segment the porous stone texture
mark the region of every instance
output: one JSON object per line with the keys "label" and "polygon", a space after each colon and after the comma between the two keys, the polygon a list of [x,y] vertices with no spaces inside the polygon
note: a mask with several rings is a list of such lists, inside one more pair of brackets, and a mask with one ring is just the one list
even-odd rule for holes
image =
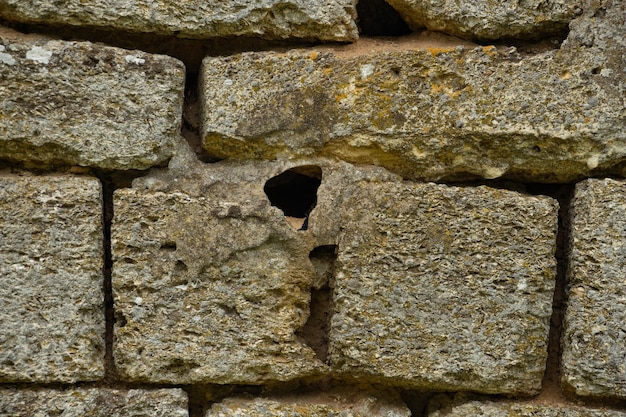
{"label": "porous stone texture", "polygon": [[116,314],[114,358],[121,375],[125,380],[178,383],[258,384],[301,377],[323,371],[326,367],[295,334],[307,319],[311,282],[315,272],[307,256],[313,245],[312,238],[304,236],[289,226],[280,210],[271,206],[261,187],[249,193],[251,187],[237,186],[230,180],[228,196],[205,187],[205,197],[171,191],[166,193],[131,189],[117,190],[114,197],[115,216],[112,227],[113,279]]}
{"label": "porous stone texture", "polygon": [[571,237],[569,257],[569,283],[568,304],[565,317],[565,328],[563,348],[562,378],[567,387],[578,395],[626,397],[626,364],[623,359],[626,354],[626,284],[624,280],[626,273],[626,182],[608,179],[599,180],[591,179],[577,184],[571,210]]}
{"label": "porous stone texture", "polygon": [[188,417],[187,395],[180,389],[162,389],[152,390],[78,389],[60,390],[46,389],[0,389],[0,415],[18,417],[45,416],[81,417],[85,416],[96,417]]}
{"label": "porous stone texture", "polygon": [[624,174],[626,112],[622,99],[626,95],[623,24],[626,13],[624,2],[586,7],[584,15],[572,22],[572,29],[561,49],[528,54],[517,52],[514,47],[468,47],[450,39],[445,47],[411,46],[410,42],[399,50],[378,50],[372,53],[337,48],[330,52],[317,48],[284,53],[264,52],[205,58],[201,72],[202,136],[203,146],[210,155],[220,158],[265,159],[307,157],[313,154],[338,158],[354,163],[380,165],[409,179],[444,180],[502,177],[535,182],[563,182],[603,173]]}
{"label": "porous stone texture", "polygon": [[481,416],[488,417],[622,417],[626,416],[624,412],[606,409],[596,409],[562,405],[547,405],[523,403],[480,401],[470,401],[461,404],[440,410],[434,411],[428,414],[429,417],[440,417],[444,416],[451,417]]}
{"label": "porous stone texture", "polygon": [[355,0],[330,0],[320,1],[298,0],[264,0],[260,1],[238,0],[187,0],[183,1],[163,0],[116,1],[101,0],[86,2],[79,0],[64,1],[62,7],[43,0],[0,0],[0,17],[24,23],[39,23],[101,28],[111,30],[165,34],[188,38],[207,38],[241,36],[257,36],[270,39],[301,38],[341,41],[352,41],[358,37],[356,22]]}
{"label": "porous stone texture", "polygon": [[331,321],[329,356],[331,365],[339,373],[426,391],[449,390],[468,390],[487,393],[532,394],[539,392],[544,371],[556,265],[554,255],[557,224],[557,203],[552,198],[523,195],[515,192],[484,187],[460,188],[434,184],[387,183],[363,185],[353,192],[344,212],[343,232],[339,239],[334,290],[334,314]]}
{"label": "porous stone texture", "polygon": [[562,33],[575,15],[581,11],[581,1],[563,0],[552,0],[548,1],[540,0],[506,0],[502,1],[476,0],[467,1],[449,0],[389,0],[389,4],[397,10],[412,29],[417,30],[425,28],[471,39],[492,40],[504,38],[508,40],[519,38],[524,40],[533,39],[539,39],[543,37]]}
{"label": "porous stone texture", "polygon": [[410,410],[397,398],[388,398],[378,395],[369,395],[364,392],[357,393],[344,390],[336,390],[331,393],[308,394],[279,398],[228,398],[219,403],[214,404],[206,413],[204,417],[241,417],[248,416],[271,417],[325,417],[329,416],[348,417],[411,417]]}
{"label": "porous stone texture", "polygon": [[104,376],[104,339],[102,214],[100,183],[96,178],[64,176],[19,176],[0,173],[0,312],[0,382],[71,382],[96,380]]}
{"label": "porous stone texture", "polygon": [[[180,130],[185,72],[184,65],[174,58],[83,42],[69,42],[25,36],[3,29],[0,33],[0,158],[22,162],[39,167],[44,165],[78,165],[110,169],[143,169],[164,162],[172,156],[175,140]],[[18,4],[30,7],[25,1]]]}

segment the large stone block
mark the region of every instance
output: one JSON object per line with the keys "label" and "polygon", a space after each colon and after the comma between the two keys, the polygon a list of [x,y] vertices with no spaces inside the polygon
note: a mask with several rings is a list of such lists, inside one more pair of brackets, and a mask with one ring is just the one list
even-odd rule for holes
{"label": "large stone block", "polygon": [[187,395],[180,389],[162,389],[152,390],[78,389],[62,390],[42,389],[0,389],[0,415],[16,417],[46,416],[81,417],[85,416],[96,417],[188,417]]}
{"label": "large stone block", "polygon": [[18,22],[51,24],[125,31],[163,34],[188,38],[206,38],[244,36],[257,36],[270,39],[301,38],[340,41],[353,41],[357,36],[355,0],[330,0],[320,1],[298,0],[264,0],[260,1],[238,0],[187,0],[183,1],[163,0],[116,0],[112,2],[107,0],[88,1],[70,0],[58,5],[42,0],[0,0],[0,17]]}
{"label": "large stone block", "polygon": [[345,210],[342,234],[339,239],[334,290],[335,311],[331,323],[329,355],[331,366],[338,372],[420,390],[468,390],[487,393],[532,394],[539,392],[544,371],[556,267],[554,256],[557,224],[557,203],[552,198],[523,195],[515,192],[484,187],[460,188],[434,184],[365,184],[353,192]]}
{"label": "large stone block", "polygon": [[104,376],[104,337],[102,213],[100,183],[96,178],[61,176],[38,177],[1,174],[0,179],[0,332],[0,382],[69,382],[97,380]]}
{"label": "large stone block", "polygon": [[415,30],[426,28],[459,36],[472,39],[491,40],[503,38],[507,39],[520,38],[526,41],[531,38],[536,39],[552,35],[559,35],[567,30],[567,25],[577,13],[581,11],[582,1],[560,0],[552,0],[548,2],[541,0],[531,0],[527,1],[509,0],[495,2],[486,0],[471,1],[439,0],[389,0],[390,4],[400,13],[405,21]]}
{"label": "large stone block", "polygon": [[166,161],[172,155],[180,129],[185,72],[183,63],[173,58],[82,42],[55,41],[25,36],[3,29],[0,32],[0,158],[35,164],[78,165],[110,169],[143,169]]}
{"label": "large stone block", "polygon": [[398,399],[377,395],[369,395],[363,391],[359,393],[335,390],[331,393],[326,393],[295,395],[284,398],[228,398],[219,403],[214,404],[206,413],[205,417],[273,416],[288,417],[326,417],[330,416],[353,417],[410,417],[411,413],[407,407]]}
{"label": "large stone block", "polygon": [[201,72],[202,132],[203,145],[209,154],[222,158],[291,158],[315,155],[335,157],[354,163],[380,165],[407,178],[433,180],[504,177],[527,181],[562,182],[606,172],[624,174],[626,111],[622,103],[625,94],[622,21],[626,15],[624,2],[615,2],[605,11],[591,10],[571,24],[573,29],[561,49],[534,53],[517,53],[515,48],[462,46],[458,40],[415,42],[375,45],[363,44],[353,48],[317,48],[286,53],[265,52],[205,58]]}
{"label": "large stone block", "polygon": [[124,189],[116,191],[114,198],[115,216],[112,228],[113,280],[116,314],[114,356],[118,369],[126,380],[177,383],[261,384],[265,382],[291,379],[313,374],[327,368],[295,333],[306,321],[314,269],[307,257],[313,245],[311,238],[289,226],[280,210],[271,206],[260,186],[255,194],[242,192],[236,184],[230,184],[230,197],[219,198],[211,191],[204,198],[173,191],[165,193]]}
{"label": "large stone block", "polygon": [[626,412],[607,409],[598,409],[559,405],[550,405],[508,402],[474,401],[471,401],[446,408],[430,412],[428,417],[440,417],[444,416],[451,417],[479,416],[490,417],[626,417]]}
{"label": "large stone block", "polygon": [[571,230],[568,303],[565,318],[565,329],[563,345],[562,378],[567,387],[579,395],[626,397],[626,328],[624,324],[626,320],[626,259],[626,182],[608,179],[601,180],[591,179],[577,184],[571,210]]}

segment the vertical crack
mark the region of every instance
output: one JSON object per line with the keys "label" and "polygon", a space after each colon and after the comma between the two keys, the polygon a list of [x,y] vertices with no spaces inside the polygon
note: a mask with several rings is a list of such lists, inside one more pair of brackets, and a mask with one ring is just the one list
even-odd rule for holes
{"label": "vertical crack", "polygon": [[574,185],[529,185],[527,191],[538,194],[545,194],[557,199],[559,203],[559,210],[557,240],[557,246],[555,255],[557,262],[557,270],[555,288],[552,306],[552,315],[550,319],[550,325],[548,347],[548,354],[544,376],[542,382],[542,389],[538,397],[539,401],[565,401],[560,383],[561,367],[563,323],[567,300],[567,272],[569,264],[568,251],[569,240],[571,231],[570,220],[570,206],[574,192]]}
{"label": "vertical crack", "polygon": [[103,226],[103,233],[104,237],[103,241],[104,267],[103,273],[104,277],[104,295],[105,317],[105,382],[113,382],[118,378],[113,356],[114,304],[112,285],[112,262],[111,239],[111,227],[113,216],[113,198],[114,186],[113,181],[110,176],[102,175],[100,179],[102,186]]}

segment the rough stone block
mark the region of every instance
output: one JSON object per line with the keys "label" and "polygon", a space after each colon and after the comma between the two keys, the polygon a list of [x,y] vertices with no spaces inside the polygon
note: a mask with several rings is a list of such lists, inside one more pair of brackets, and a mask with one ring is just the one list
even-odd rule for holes
{"label": "rough stone block", "polygon": [[364,392],[358,393],[344,391],[342,392],[335,391],[331,394],[326,393],[290,396],[286,398],[228,398],[221,402],[215,404],[206,412],[205,417],[265,416],[301,417],[325,417],[330,416],[353,417],[411,417],[410,410],[398,399],[388,399],[380,396],[368,395]]}
{"label": "rough stone block", "polygon": [[110,169],[144,169],[171,158],[180,129],[185,72],[183,63],[173,58],[82,42],[68,42],[28,37],[2,29],[0,35],[0,158],[36,164],[59,165],[79,165]]}
{"label": "rough stone block", "polygon": [[445,390],[516,394],[535,394],[540,388],[545,366],[556,266],[554,257],[557,223],[557,203],[552,198],[523,195],[515,192],[484,187],[460,188],[434,184],[366,184],[353,192],[344,215],[343,232],[339,239],[334,292],[335,311],[331,323],[329,354],[331,366],[339,372],[405,387],[429,391]]}
{"label": "rough stone block", "polygon": [[149,390],[79,389],[61,390],[43,389],[36,390],[26,389],[0,389],[0,415],[18,417],[45,416],[81,417],[85,416],[96,417],[188,417],[187,395],[180,389],[165,389]]}
{"label": "rough stone block", "polygon": [[335,41],[353,41],[359,36],[355,21],[356,17],[355,0],[330,0],[320,1],[298,0],[264,0],[260,1],[238,0],[187,0],[183,1],[161,0],[109,1],[101,0],[85,2],[80,0],[65,0],[61,6],[42,0],[0,0],[0,17],[24,23],[39,23],[99,28],[135,32],[155,33],[190,38],[206,38],[244,36],[256,36],[269,39],[302,38]]}
{"label": "rough stone block", "polygon": [[178,192],[148,192],[131,189],[117,190],[114,197],[115,216],[112,228],[113,278],[116,313],[114,356],[118,369],[126,380],[177,383],[231,383],[254,384],[300,377],[324,370],[325,366],[294,333],[305,323],[308,314],[309,292],[314,271],[308,257],[313,242],[301,244],[307,238],[286,223],[282,211],[271,206],[260,186],[258,192],[263,196],[244,195],[233,185],[230,199],[217,199],[211,192],[205,197],[195,197]]}
{"label": "rough stone block", "polygon": [[0,312],[0,382],[69,382],[96,380],[104,376],[104,338],[102,213],[100,183],[96,178],[61,176],[36,177],[1,174],[0,180]]}
{"label": "rough stone block", "polygon": [[581,11],[582,1],[560,0],[554,0],[547,2],[540,0],[521,1],[515,0],[508,0],[496,2],[485,0],[459,2],[454,0],[389,0],[390,4],[400,13],[405,21],[416,31],[425,28],[471,39],[492,40],[503,38],[507,39],[520,38],[526,41],[530,39],[538,39],[552,35],[559,35],[567,30],[567,26],[574,16]]}
{"label": "rough stone block", "polygon": [[[201,72],[202,134],[203,146],[209,154],[221,158],[262,158],[266,159],[320,156],[335,157],[354,163],[379,165],[410,179],[445,180],[504,177],[527,181],[564,182],[604,172],[624,173],[626,112],[623,105],[625,89],[621,41],[602,43],[601,39],[611,37],[624,39],[619,24],[602,18],[581,19],[563,48],[532,54],[520,54],[514,48],[461,46],[458,39],[434,43],[420,38],[397,45],[360,45],[359,49],[317,48],[286,53],[265,52],[205,58]],[[580,44],[581,39],[592,43],[591,48]],[[594,31],[606,30],[601,38]],[[622,18],[626,13],[614,10]]]}
{"label": "rough stone block", "polygon": [[590,396],[609,396],[626,397],[626,326],[626,284],[624,280],[626,275],[626,182],[607,179],[600,180],[590,179],[577,184],[571,210],[571,230],[568,303],[565,318],[565,328],[563,345],[562,378],[567,387],[579,395]]}
{"label": "rough stone block", "polygon": [[620,411],[605,409],[581,408],[583,407],[556,405],[545,405],[524,403],[479,401],[471,401],[444,409],[435,411],[428,414],[429,417],[440,417],[444,416],[451,417],[479,416],[490,417],[625,417],[626,413]]}

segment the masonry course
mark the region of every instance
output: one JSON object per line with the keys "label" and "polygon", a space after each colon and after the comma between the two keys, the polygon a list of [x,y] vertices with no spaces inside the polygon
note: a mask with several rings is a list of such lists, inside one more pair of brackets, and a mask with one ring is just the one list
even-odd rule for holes
{"label": "masonry course", "polygon": [[[258,2],[259,10],[244,2],[152,2],[144,7],[69,0],[51,10],[51,2],[0,0],[1,23],[38,36],[0,27],[0,407],[0,415],[112,415],[236,416],[241,415],[441,416],[445,415],[614,417],[624,415],[623,282],[625,138],[625,2],[615,0],[475,2],[388,1],[416,32],[400,38],[359,38],[354,1],[302,2]],[[196,45],[195,58],[182,61],[146,51],[162,50],[150,38],[184,48]],[[240,50],[227,54],[216,45],[223,41]],[[331,42],[303,48],[315,39]],[[196,83],[200,55],[205,57]]]}

